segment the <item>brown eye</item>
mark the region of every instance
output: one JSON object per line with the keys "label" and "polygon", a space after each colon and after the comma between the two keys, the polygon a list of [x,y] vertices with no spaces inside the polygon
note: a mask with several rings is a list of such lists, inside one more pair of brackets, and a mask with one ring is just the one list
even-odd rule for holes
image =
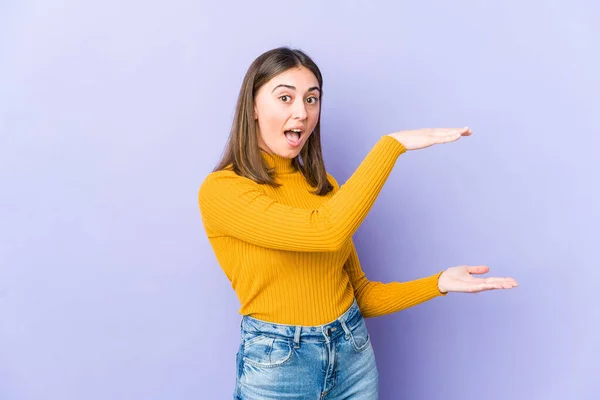
{"label": "brown eye", "polygon": [[279,97],[282,101],[287,102],[285,99],[289,99],[291,97],[287,95],[284,95]]}
{"label": "brown eye", "polygon": [[[320,100],[316,97],[312,96],[307,99],[307,102],[309,102],[309,104],[315,104]],[[312,101],[309,101],[310,100]]]}

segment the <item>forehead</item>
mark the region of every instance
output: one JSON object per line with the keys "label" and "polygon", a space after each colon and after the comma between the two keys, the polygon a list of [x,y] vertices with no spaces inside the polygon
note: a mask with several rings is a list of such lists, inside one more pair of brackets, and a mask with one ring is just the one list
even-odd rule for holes
{"label": "forehead", "polygon": [[295,86],[299,90],[306,89],[312,87],[319,86],[317,78],[310,70],[302,66],[289,69],[273,77],[266,85],[272,88],[278,85],[283,84]]}

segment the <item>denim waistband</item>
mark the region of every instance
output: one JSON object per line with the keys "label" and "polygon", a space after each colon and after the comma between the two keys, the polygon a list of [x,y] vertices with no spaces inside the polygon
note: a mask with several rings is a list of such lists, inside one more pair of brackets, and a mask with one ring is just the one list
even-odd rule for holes
{"label": "denim waistband", "polygon": [[332,322],[323,325],[311,326],[280,324],[264,321],[248,316],[243,316],[241,322],[240,326],[243,332],[248,333],[256,333],[267,334],[289,339],[293,339],[296,343],[301,337],[303,340],[330,341],[344,334],[349,335],[351,330],[363,319],[355,298],[352,304],[342,315]]}

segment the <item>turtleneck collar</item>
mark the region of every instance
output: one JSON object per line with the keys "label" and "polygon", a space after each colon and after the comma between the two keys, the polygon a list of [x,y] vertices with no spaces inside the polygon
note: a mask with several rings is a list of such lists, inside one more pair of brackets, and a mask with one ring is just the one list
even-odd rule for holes
{"label": "turtleneck collar", "polygon": [[263,159],[267,164],[270,168],[274,168],[278,174],[293,173],[297,171],[292,163],[293,159],[284,158],[275,154],[270,154],[265,151],[261,149],[260,151]]}

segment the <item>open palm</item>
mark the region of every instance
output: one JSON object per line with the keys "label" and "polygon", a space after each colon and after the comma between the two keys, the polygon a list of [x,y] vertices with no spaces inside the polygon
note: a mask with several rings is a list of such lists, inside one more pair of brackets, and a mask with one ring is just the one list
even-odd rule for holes
{"label": "open palm", "polygon": [[477,278],[471,274],[483,274],[489,272],[489,267],[485,266],[456,266],[449,268],[442,273],[438,280],[438,287],[441,292],[454,292],[475,293],[488,290],[501,289],[509,289],[518,286],[517,280],[510,278],[499,277]]}
{"label": "open palm", "polygon": [[470,136],[473,132],[467,127],[462,128],[430,128],[411,130],[407,130],[389,134],[403,144],[406,150],[413,150],[422,149],[437,144],[449,143],[457,140],[464,136]]}

